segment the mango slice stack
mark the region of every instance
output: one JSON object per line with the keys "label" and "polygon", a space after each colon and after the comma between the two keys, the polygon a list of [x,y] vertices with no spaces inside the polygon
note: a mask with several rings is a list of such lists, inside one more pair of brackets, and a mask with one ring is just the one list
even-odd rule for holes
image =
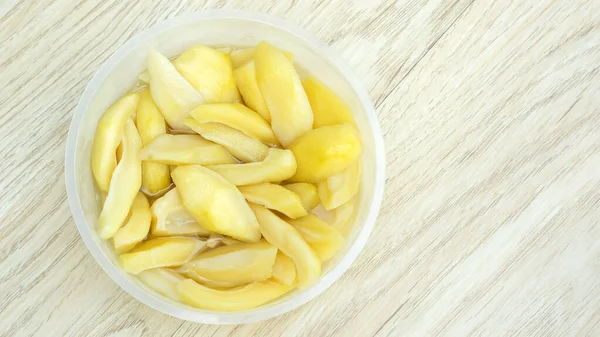
{"label": "mango slice stack", "polygon": [[158,50],[149,51],[146,70],[139,75],[134,89],[115,102],[107,102],[108,108],[99,120],[91,150],[91,169],[102,205],[97,227],[98,237],[110,240],[123,271],[137,276],[145,290],[196,308],[219,311],[247,310],[289,296],[294,289],[304,289],[318,282],[323,272],[339,260],[352,229],[361,189],[362,145],[358,126],[352,117],[353,107],[318,79],[297,71],[292,54],[264,41],[254,47],[238,48],[195,45],[179,55],[164,55]]}

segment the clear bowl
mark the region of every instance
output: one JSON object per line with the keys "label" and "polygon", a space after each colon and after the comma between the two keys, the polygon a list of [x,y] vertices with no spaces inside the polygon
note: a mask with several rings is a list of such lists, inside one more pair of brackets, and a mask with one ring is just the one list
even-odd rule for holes
{"label": "clear bowl", "polygon": [[[324,291],[346,271],[364,247],[375,223],[382,199],[384,185],[385,163],[383,138],[371,100],[357,77],[337,53],[311,34],[288,22],[264,14],[240,11],[220,10],[193,13],[159,23],[128,41],[115,52],[98,71],[86,88],[73,115],[67,142],[65,165],[66,185],[70,207],[79,232],[91,254],[106,273],[125,291],[144,304],[163,313],[182,319],[207,324],[238,324],[262,320],[283,314],[304,304]],[[235,312],[220,312],[196,309],[169,299],[149,289],[135,277],[124,272],[118,264],[113,248],[105,241],[99,238],[95,230],[101,206],[95,189],[90,166],[91,147],[96,126],[105,109],[130,89],[138,74],[145,70],[148,51],[155,48],[169,57],[179,54],[194,44],[216,45],[253,46],[262,40],[266,40],[283,49],[293,53],[296,64],[304,74],[313,74],[340,95],[350,106],[363,140],[364,150],[362,157],[362,185],[352,228],[345,247],[328,263],[323,266],[323,275],[317,283],[305,289],[292,292],[278,300],[254,309]]]}

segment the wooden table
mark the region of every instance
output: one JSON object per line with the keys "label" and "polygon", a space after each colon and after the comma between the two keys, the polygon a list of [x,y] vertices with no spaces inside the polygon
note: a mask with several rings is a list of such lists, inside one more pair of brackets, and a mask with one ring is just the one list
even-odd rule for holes
{"label": "wooden table", "polygon": [[[246,1],[139,1],[3,0],[0,4],[0,330],[1,336],[183,336],[196,334],[200,336],[467,336],[600,336],[600,0],[453,0],[426,0]],[[151,310],[122,291],[96,264],[79,237],[67,204],[63,173],[65,141],[73,110],[92,75],[117,48],[135,34],[160,21],[188,12],[223,7],[261,11],[285,18],[307,28],[340,52],[363,80],[375,104],[385,137],[388,162],[385,200],[371,241],[350,270],[323,295],[291,313],[263,322],[240,326],[209,326],[185,322]]]}

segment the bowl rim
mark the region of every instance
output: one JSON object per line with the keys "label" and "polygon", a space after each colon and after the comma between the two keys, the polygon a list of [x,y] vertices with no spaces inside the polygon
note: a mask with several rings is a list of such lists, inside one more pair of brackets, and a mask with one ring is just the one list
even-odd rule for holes
{"label": "bowl rim", "polygon": [[[239,324],[259,321],[281,315],[297,308],[316,297],[332,285],[351,265],[363,249],[374,226],[382,202],[385,177],[385,154],[383,137],[374,107],[368,94],[357,76],[341,57],[334,50],[311,33],[285,20],[267,14],[240,10],[211,10],[189,13],[159,22],[137,34],[122,45],[111,55],[95,74],[85,89],[73,114],[67,140],[65,159],[65,182],[70,209],[80,235],[89,251],[105,273],[127,293],[143,304],[165,314],[185,320],[206,324]],[[334,267],[315,284],[284,301],[271,306],[238,312],[203,312],[179,308],[148,293],[126,278],[101,250],[94,240],[90,228],[87,224],[81,205],[75,177],[76,150],[83,118],[98,88],[113,69],[135,46],[168,29],[194,22],[215,19],[235,19],[253,21],[274,26],[295,35],[316,47],[342,75],[350,85],[364,109],[374,139],[375,153],[375,178],[373,196],[362,228],[355,241],[346,254]]]}

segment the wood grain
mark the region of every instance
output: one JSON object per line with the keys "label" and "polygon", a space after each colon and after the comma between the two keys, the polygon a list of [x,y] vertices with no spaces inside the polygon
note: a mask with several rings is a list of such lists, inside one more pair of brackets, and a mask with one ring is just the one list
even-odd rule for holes
{"label": "wood grain", "polygon": [[[600,2],[592,0],[534,0],[512,1],[473,0],[339,1],[91,1],[7,0],[0,5],[0,205],[0,336],[189,336],[472,336],[600,336]],[[236,8],[266,12],[285,18],[308,29],[339,51],[364,81],[376,105],[385,136],[388,161],[385,202],[369,245],[349,271],[323,295],[291,313],[261,323],[220,327],[195,324],[168,317],[142,305],[122,291],[98,267],[80,240],[66,201],[63,170],[65,140],[73,109],[93,73],[126,40],[157,22],[188,12],[216,8]]]}

